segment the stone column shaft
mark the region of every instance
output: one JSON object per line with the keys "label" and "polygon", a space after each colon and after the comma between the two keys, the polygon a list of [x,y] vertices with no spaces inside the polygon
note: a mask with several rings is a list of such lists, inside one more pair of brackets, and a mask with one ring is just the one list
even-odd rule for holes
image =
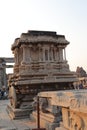
{"label": "stone column shaft", "polygon": [[61,48],[59,48],[59,53],[60,61],[63,61],[63,49]]}
{"label": "stone column shaft", "polygon": [[53,48],[51,48],[51,57],[50,55],[52,62],[53,60]]}
{"label": "stone column shaft", "polygon": [[39,48],[39,61],[40,63],[43,59],[43,49],[41,48]]}
{"label": "stone column shaft", "polygon": [[43,48],[43,61],[45,61],[45,48]]}
{"label": "stone column shaft", "polygon": [[16,48],[14,53],[15,57],[15,65],[16,65],[20,64],[18,62],[19,57],[18,56],[18,49]]}
{"label": "stone column shaft", "polygon": [[64,59],[66,62],[66,51],[64,47]]}
{"label": "stone column shaft", "polygon": [[30,63],[31,59],[31,47],[28,46],[24,49],[26,49],[25,59],[27,63]]}
{"label": "stone column shaft", "polygon": [[26,61],[26,52],[25,45],[23,45],[23,61],[21,61],[25,63]]}
{"label": "stone column shaft", "polygon": [[54,48],[54,54],[56,62],[58,58],[57,55],[57,50],[58,49]]}

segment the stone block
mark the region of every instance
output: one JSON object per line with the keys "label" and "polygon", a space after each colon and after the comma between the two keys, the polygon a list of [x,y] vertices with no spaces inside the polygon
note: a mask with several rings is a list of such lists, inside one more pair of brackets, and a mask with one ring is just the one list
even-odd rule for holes
{"label": "stone block", "polygon": [[30,116],[31,110],[27,109],[15,109],[11,107],[13,106],[7,105],[7,109],[6,109],[9,115],[12,119],[20,119],[29,118]]}

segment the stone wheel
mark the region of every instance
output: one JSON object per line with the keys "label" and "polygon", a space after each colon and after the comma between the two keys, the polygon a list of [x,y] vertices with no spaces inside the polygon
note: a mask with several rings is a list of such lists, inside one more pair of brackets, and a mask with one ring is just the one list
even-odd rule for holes
{"label": "stone wheel", "polygon": [[10,102],[12,107],[13,106],[15,109],[17,106],[17,100],[16,91],[14,87],[12,86],[11,85],[9,92]]}

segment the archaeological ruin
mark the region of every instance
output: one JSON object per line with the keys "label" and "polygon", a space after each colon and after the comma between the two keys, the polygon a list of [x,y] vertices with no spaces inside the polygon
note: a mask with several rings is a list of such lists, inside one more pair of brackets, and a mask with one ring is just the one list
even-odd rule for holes
{"label": "archaeological ruin", "polygon": [[[0,57],[0,89],[2,89],[4,87],[8,88],[7,87],[7,81],[6,68],[13,68],[13,65],[9,65],[11,64],[9,63],[14,63],[14,58],[10,57],[9,58],[5,57]],[[8,62],[9,64],[7,64]]]}
{"label": "archaeological ruin", "polygon": [[11,49],[14,55],[15,65],[14,63],[13,75],[10,77],[9,82],[9,91],[10,105],[8,105],[8,111],[14,120],[14,118],[17,118],[29,116],[29,112],[31,112],[32,108],[32,103],[34,98],[39,92],[48,91],[66,90],[73,89],[73,82],[77,81],[77,78],[75,73],[71,71],[70,71],[67,59],[66,58],[66,48],[69,43],[66,39],[64,35],[59,35],[55,32],[47,31],[39,31],[31,30],[26,33],[22,33],[20,37],[21,38],[16,38],[13,44]]}
{"label": "archaeological ruin", "polygon": [[[41,92],[38,94],[40,101],[40,125],[42,128],[46,128],[46,130],[87,130],[87,97],[87,90],[85,89],[79,90],[68,90],[62,91],[64,90],[58,91],[45,92]],[[37,112],[35,111],[33,111],[32,115],[36,120],[37,122]]]}

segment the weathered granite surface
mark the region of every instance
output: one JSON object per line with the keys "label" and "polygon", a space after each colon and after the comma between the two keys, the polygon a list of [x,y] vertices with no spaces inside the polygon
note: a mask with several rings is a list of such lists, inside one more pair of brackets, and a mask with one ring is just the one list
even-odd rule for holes
{"label": "weathered granite surface", "polygon": [[9,57],[9,58],[4,57],[0,57],[0,89],[4,88],[3,87],[7,88],[7,81],[6,68],[12,68],[14,66],[10,65],[7,65],[7,63],[14,63],[14,58]]}
{"label": "weathered granite surface", "polygon": [[[69,90],[61,91],[45,92],[40,92],[38,95],[41,101],[40,106],[40,125],[46,127],[47,129],[48,130],[87,130],[87,90],[85,89],[81,89],[83,90]],[[53,126],[49,129],[48,127]],[[35,112],[33,114],[35,117]],[[44,119],[44,122],[41,121]],[[58,128],[57,126],[58,124]],[[48,123],[48,126],[47,125]]]}
{"label": "weathered granite surface", "polygon": [[31,30],[26,33],[22,33],[20,37],[21,38],[16,38],[13,44],[12,43],[12,48],[11,48],[14,55],[15,64],[14,65],[14,70],[13,74],[9,79],[9,90],[10,94],[9,94],[11,106],[12,107],[15,109],[23,109],[27,107],[31,110],[31,105],[28,104],[33,102],[33,99],[39,92],[46,91],[62,90],[69,89],[73,89],[73,82],[77,81],[77,78],[75,72],[70,71],[68,63],[66,57],[66,48],[69,43],[66,39],[64,35],[59,35],[55,32],[47,31],[43,31]]}

